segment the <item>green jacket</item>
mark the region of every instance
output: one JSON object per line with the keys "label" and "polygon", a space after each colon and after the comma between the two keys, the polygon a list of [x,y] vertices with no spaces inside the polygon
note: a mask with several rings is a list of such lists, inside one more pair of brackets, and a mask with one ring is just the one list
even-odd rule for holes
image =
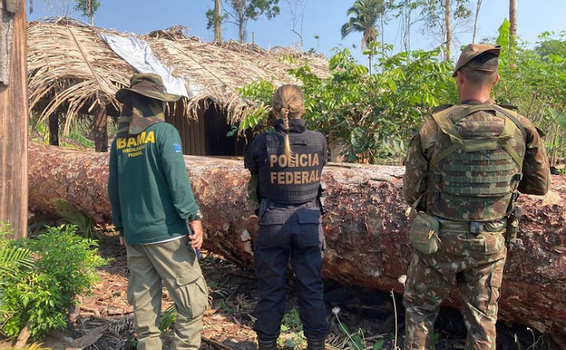
{"label": "green jacket", "polygon": [[138,135],[127,137],[117,137],[111,145],[108,188],[115,228],[120,231],[128,245],[149,244],[168,240],[188,234],[187,219],[192,219],[198,212],[200,207],[196,204],[184,161],[179,133],[171,124],[161,122],[150,126]]}

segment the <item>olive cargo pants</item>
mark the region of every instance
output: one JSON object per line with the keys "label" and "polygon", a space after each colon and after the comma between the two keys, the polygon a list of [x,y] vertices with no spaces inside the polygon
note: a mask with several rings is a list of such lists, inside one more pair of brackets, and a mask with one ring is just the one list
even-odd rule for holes
{"label": "olive cargo pants", "polygon": [[201,341],[202,321],[202,316],[208,305],[208,298],[207,287],[204,279],[194,250],[187,245],[188,240],[186,236],[180,239],[157,244],[127,246],[127,261],[129,270],[128,287],[128,300],[134,309],[134,324],[138,342],[137,350],[162,350],[159,326],[161,313],[162,285],[164,284],[175,304],[177,311],[177,317],[174,329],[174,338],[171,350],[199,349]]}

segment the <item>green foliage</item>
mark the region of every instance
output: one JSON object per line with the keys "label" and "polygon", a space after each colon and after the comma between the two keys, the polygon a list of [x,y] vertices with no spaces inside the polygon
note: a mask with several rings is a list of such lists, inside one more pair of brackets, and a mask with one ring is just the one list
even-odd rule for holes
{"label": "green foliage", "polygon": [[[233,21],[239,28],[239,41],[244,43],[246,35],[246,25],[249,20],[256,21],[260,16],[264,15],[269,19],[270,19],[280,14],[280,9],[277,5],[280,0],[225,0],[225,2],[232,11],[227,10],[228,15]],[[207,18],[211,19],[207,12]],[[214,14],[212,18],[214,21]]]}
{"label": "green foliage", "polygon": [[566,126],[566,114],[555,109],[551,107],[549,107],[550,120],[553,125],[551,139],[548,143],[548,154],[550,161],[550,163],[554,165],[558,163],[559,156],[563,156],[564,154],[563,150],[566,145],[566,137],[563,130],[565,130]]}
{"label": "green foliage", "polygon": [[[441,103],[455,102],[456,92],[453,79],[449,76],[452,69],[451,63],[437,61],[440,50],[404,52],[388,57],[381,57],[377,65],[382,68],[379,72],[369,75],[367,67],[357,64],[349,51],[345,49],[336,53],[329,62],[331,76],[325,79],[317,77],[307,65],[289,72],[300,80],[305,97],[305,118],[309,128],[318,130],[325,134],[329,142],[343,140],[346,148],[343,154],[347,162],[380,163],[392,161],[398,162],[405,153],[407,142],[433,107]],[[257,102],[260,107],[240,125],[241,131],[249,127],[262,126],[261,131],[265,130],[267,111],[266,107],[273,93],[272,83],[260,82],[244,87],[245,96]]]}
{"label": "green foliage", "polygon": [[[91,129],[86,117],[72,120],[70,124],[70,130],[67,135],[59,135],[60,142],[59,146],[66,148],[85,151],[84,150],[94,149],[94,143],[85,136],[89,134]],[[40,120],[39,118],[31,117],[29,124],[29,133],[30,139],[34,142],[47,145],[49,142],[50,135],[46,120]]]}
{"label": "green foliage", "polygon": [[269,128],[268,121],[269,113],[271,109],[271,100],[275,89],[273,83],[266,81],[258,81],[243,87],[238,91],[242,97],[252,99],[253,109],[247,118],[242,121],[239,126],[239,130],[243,131],[249,128],[254,128],[258,132],[262,132]]}
{"label": "green foliage", "polygon": [[87,138],[81,133],[80,132],[70,131],[68,135],[66,135],[67,140],[69,145],[68,148],[81,149],[93,149],[94,147],[94,142],[93,142]]}
{"label": "green foliage", "polygon": [[566,138],[563,116],[566,112],[566,91],[564,87],[566,83],[566,57],[564,53],[566,46],[566,32],[555,34],[546,32],[540,35],[535,49],[528,48],[528,43],[509,43],[509,27],[506,20],[500,28],[498,44],[502,45],[499,68],[501,79],[493,91],[493,96],[498,102],[511,104],[517,106],[519,113],[530,119],[533,123],[547,134],[545,138],[546,147],[551,159],[551,165],[555,164],[558,158],[566,156],[564,146]]}
{"label": "green foliage", "polygon": [[351,16],[348,22],[341,27],[341,34],[343,39],[352,32],[359,32],[363,33],[361,44],[362,48],[368,46],[371,42],[376,40],[378,34],[377,25],[377,21],[379,17],[384,15],[386,9],[384,0],[357,0],[347,12],[347,16]]}
{"label": "green foliage", "polygon": [[299,348],[303,348],[306,342],[306,338],[304,334],[298,310],[294,308],[285,313],[282,321],[281,328],[281,334],[277,341],[279,346],[292,349]]}
{"label": "green foliage", "polygon": [[[321,131],[330,143],[342,143],[346,146],[342,154],[345,161],[376,164],[389,163],[399,163],[406,151],[408,141],[436,105],[447,103],[458,103],[456,86],[451,74],[453,67],[450,62],[439,62],[440,50],[403,52],[388,57],[392,47],[373,42],[367,50],[367,54],[380,54],[375,65],[378,71],[368,75],[368,69],[356,63],[347,49],[337,51],[329,61],[330,78],[318,78],[307,65],[290,71],[299,82],[305,96],[305,119],[309,128]],[[534,50],[525,43],[509,40],[509,23],[507,19],[501,26],[497,43],[503,46],[499,69],[501,79],[492,92],[492,97],[499,103],[516,105],[520,114],[525,116],[546,133],[545,143],[553,165],[561,158],[566,156],[566,139],[564,114],[566,114],[566,55],[566,32],[541,34]],[[269,127],[268,120],[270,102],[274,87],[272,83],[263,81],[246,86],[241,91],[243,96],[258,104],[256,110],[239,125],[241,131],[253,127],[255,132],[263,132]]]}
{"label": "green foliage", "polygon": [[210,9],[206,11],[207,23],[207,30],[210,30],[211,28],[215,28],[216,25],[221,25],[229,19],[229,15],[227,14],[222,15],[218,17],[214,9]]}
{"label": "green foliage", "polygon": [[[62,226],[60,227],[50,227],[46,233],[33,240],[29,239],[11,240],[5,238],[7,232],[3,229],[0,239],[0,248],[2,259],[1,265],[5,267],[6,261],[10,261],[8,269],[0,269],[0,289],[2,296],[0,307],[0,330],[4,336],[11,338],[17,336],[25,325],[29,323],[31,339],[39,339],[47,334],[50,330],[64,328],[66,324],[66,316],[71,307],[77,303],[75,296],[92,292],[90,287],[100,279],[95,268],[108,263],[91,248],[97,245],[95,241],[75,235],[75,226]],[[6,251],[11,252],[18,249],[22,253],[18,259],[6,259]],[[32,263],[30,259],[32,255],[36,258]]]}
{"label": "green foliage", "polygon": [[172,304],[163,312],[161,316],[159,328],[162,334],[164,334],[171,326],[176,320],[177,316],[177,313],[176,308],[174,304]]}
{"label": "green foliage", "polygon": [[222,300],[219,305],[219,307],[222,311],[223,312],[228,314],[232,314],[234,313],[234,309],[227,304],[226,301]]}
{"label": "green foliage", "polygon": [[68,223],[76,226],[79,232],[84,236],[88,238],[93,238],[96,232],[92,220],[80,212],[72,203],[65,199],[61,198],[53,198],[49,201],[55,206],[56,210],[61,217]]}
{"label": "green foliage", "polygon": [[[566,57],[566,41],[552,38],[553,34],[550,32],[545,32],[540,35],[540,39],[544,39],[539,42],[535,49],[538,54],[542,57],[551,57],[552,55],[556,55]],[[562,33],[562,37],[565,35]]]}
{"label": "green foliage", "polygon": [[509,41],[510,33],[510,22],[505,18],[502,24],[499,28],[498,30],[499,34],[496,43],[501,46],[504,50],[509,47],[510,39]]}
{"label": "green foliage", "polygon": [[243,9],[246,17],[252,20],[257,20],[259,16],[264,15],[269,19],[270,19],[280,14],[280,9],[277,5],[280,0],[228,0],[231,4],[233,8],[239,8]]}
{"label": "green foliage", "polygon": [[6,291],[7,282],[5,277],[20,274],[33,268],[34,264],[33,252],[28,249],[12,244],[10,240],[6,237],[12,234],[9,224],[3,222],[0,228],[0,311],[4,308],[6,298],[7,300]]}
{"label": "green foliage", "polygon": [[[351,346],[356,350],[364,350],[366,347],[366,343],[364,333],[360,327],[356,332],[352,333],[349,329],[346,324],[343,323],[338,315],[339,313],[339,308],[334,308],[333,311],[336,320],[338,324],[338,328],[348,339]],[[378,349],[373,348],[376,350],[380,349],[380,347],[376,348]]]}
{"label": "green foliage", "polygon": [[90,9],[89,6],[89,0],[77,0],[75,7],[76,10],[81,11],[82,16],[86,17],[90,17],[94,15],[98,10],[100,8],[101,4],[99,0],[90,0]]}

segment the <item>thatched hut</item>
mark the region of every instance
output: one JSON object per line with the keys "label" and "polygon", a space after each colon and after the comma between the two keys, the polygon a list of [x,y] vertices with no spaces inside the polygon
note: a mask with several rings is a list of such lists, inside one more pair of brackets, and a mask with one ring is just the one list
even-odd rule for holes
{"label": "thatched hut", "polygon": [[[120,106],[114,95],[117,90],[128,85],[130,76],[135,72],[134,68],[114,52],[99,34],[112,34],[126,37],[133,36],[148,43],[159,62],[173,69],[173,75],[184,80],[187,89],[198,85],[197,94],[171,105],[166,117],[168,121],[177,127],[183,140],[185,154],[233,156],[242,154],[243,141],[226,135],[230,129],[250,113],[252,104],[239,96],[238,89],[257,80],[270,80],[276,85],[295,82],[294,78],[286,72],[308,62],[314,72],[323,76],[328,74],[327,60],[319,55],[307,55],[287,50],[264,50],[254,45],[241,45],[234,42],[215,44],[204,42],[197,38],[187,37],[181,27],[151,32],[145,36],[117,32],[87,25],[73,20],[61,19],[49,21],[30,22],[28,28],[29,107],[32,114],[43,120],[51,119],[52,130],[60,123],[64,125],[65,132],[69,131],[70,121],[78,116],[87,116],[93,123],[96,149],[104,152],[107,148],[107,118],[119,116]],[[281,59],[284,55],[293,56],[293,60]]]}

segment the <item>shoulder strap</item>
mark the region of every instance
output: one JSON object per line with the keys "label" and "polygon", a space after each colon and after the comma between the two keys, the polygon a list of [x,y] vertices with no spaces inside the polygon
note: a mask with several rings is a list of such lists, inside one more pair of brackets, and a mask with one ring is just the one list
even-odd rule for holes
{"label": "shoulder strap", "polygon": [[[508,141],[513,137],[515,130],[515,125],[520,129],[526,138],[526,131],[518,119],[509,112],[495,105],[474,105],[464,107],[458,106],[454,106],[433,114],[433,118],[441,130],[450,137],[452,145],[447,148],[434,157],[430,162],[430,167],[434,167],[438,162],[457,150],[462,148],[469,151],[490,149],[498,144],[509,154],[518,165],[522,168],[523,160],[511,146]],[[480,111],[493,111],[502,113],[506,117],[504,129],[498,137],[496,143],[492,142],[487,145],[485,140],[464,140],[461,135],[457,130],[448,115],[454,112],[456,108],[461,108],[460,114],[457,118],[457,121],[473,113]],[[508,122],[509,119],[514,123]]]}
{"label": "shoulder strap", "polygon": [[453,106],[432,115],[435,121],[441,130],[450,137],[452,145],[447,148],[441,152],[432,159],[429,164],[429,168],[433,168],[438,162],[453,152],[463,147],[464,142],[462,137],[455,127],[451,120],[449,119],[448,114],[454,111],[459,106]]}
{"label": "shoulder strap", "polygon": [[[522,124],[515,115],[514,115],[509,111],[497,105],[493,105],[493,108],[497,111],[503,114],[510,120],[520,129],[522,134],[526,143],[527,135],[526,130]],[[504,143],[500,143],[503,148],[511,155],[514,160],[519,166],[522,171],[524,157],[520,157],[512,147],[506,142]],[[508,129],[507,121],[506,123],[505,129],[511,133],[512,131]]]}
{"label": "shoulder strap", "polygon": [[493,106],[492,104],[493,109],[500,112],[506,116],[517,125],[517,126],[521,131],[526,141],[527,135],[526,130],[522,124],[515,115],[514,115],[509,111],[502,107],[494,104]]}

